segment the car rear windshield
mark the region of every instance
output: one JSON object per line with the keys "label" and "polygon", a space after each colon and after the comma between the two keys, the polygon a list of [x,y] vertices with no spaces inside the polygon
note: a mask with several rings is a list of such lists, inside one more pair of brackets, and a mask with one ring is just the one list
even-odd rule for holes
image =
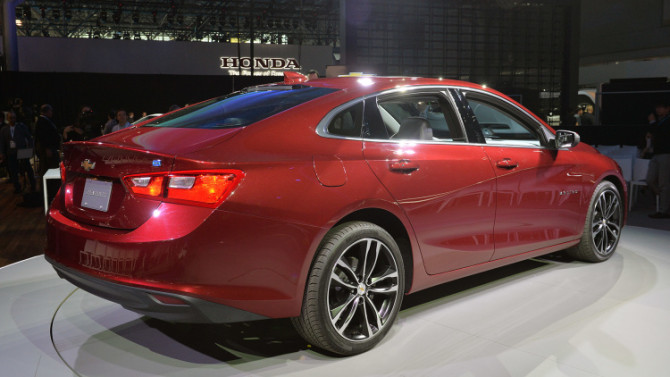
{"label": "car rear windshield", "polygon": [[251,124],[311,100],[333,92],[337,89],[302,86],[270,86],[266,87],[255,87],[203,102],[166,115],[158,118],[144,125],[146,127],[198,128],[203,129],[213,129],[243,127]]}

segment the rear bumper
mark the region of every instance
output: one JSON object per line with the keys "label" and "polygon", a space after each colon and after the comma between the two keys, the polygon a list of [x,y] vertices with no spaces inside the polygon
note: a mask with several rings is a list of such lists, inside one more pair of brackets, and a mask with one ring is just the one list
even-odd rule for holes
{"label": "rear bumper", "polygon": [[[80,288],[99,297],[118,303],[127,309],[144,315],[166,321],[192,323],[224,323],[249,321],[267,319],[263,316],[224,305],[184,295],[133,287],[96,278],[66,267],[57,263],[46,256],[47,261],[52,264],[59,276]],[[159,301],[156,297],[168,297],[184,303],[182,304],[167,304]]]}
{"label": "rear bumper", "polygon": [[[138,312],[157,318],[185,322],[227,322],[263,318],[283,318],[299,316],[307,271],[311,257],[312,243],[322,229],[273,219],[267,219],[236,213],[205,209],[206,214],[179,204],[161,204],[161,216],[153,217],[140,227],[131,231],[119,231],[79,223],[63,216],[56,200],[50,210],[47,219],[47,241],[45,256],[61,276],[79,287]],[[174,307],[155,300],[151,293],[183,300],[187,307]],[[254,313],[257,317],[248,315],[243,313]]]}

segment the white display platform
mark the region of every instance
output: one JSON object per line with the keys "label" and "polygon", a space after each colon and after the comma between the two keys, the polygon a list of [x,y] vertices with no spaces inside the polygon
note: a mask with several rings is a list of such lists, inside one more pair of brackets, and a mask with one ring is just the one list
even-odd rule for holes
{"label": "white display platform", "polygon": [[309,349],[293,330],[286,319],[227,325],[178,325],[147,319],[78,289],[58,277],[41,256],[0,268],[0,376],[289,376],[552,376],[668,376],[670,348],[670,232],[633,227],[626,227],[617,254],[607,263],[595,264],[555,260],[535,260],[445,285],[406,298],[407,307],[401,311],[397,322],[387,338],[372,351],[354,357],[342,358],[322,354]]}

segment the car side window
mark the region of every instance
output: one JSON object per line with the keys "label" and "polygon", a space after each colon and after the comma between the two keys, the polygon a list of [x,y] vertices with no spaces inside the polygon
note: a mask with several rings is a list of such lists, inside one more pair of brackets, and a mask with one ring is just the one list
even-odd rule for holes
{"label": "car side window", "polygon": [[542,145],[540,135],[531,127],[527,125],[517,117],[501,107],[489,102],[475,98],[468,97],[467,100],[480,126],[487,144],[499,144],[538,147]]}
{"label": "car side window", "polygon": [[361,138],[361,131],[363,107],[363,102],[358,102],[358,103],[338,113],[330,122],[327,129],[328,133],[332,135]]}
{"label": "car side window", "polygon": [[399,95],[383,98],[378,101],[378,109],[384,126],[390,139],[401,140],[461,141],[465,141],[465,137],[460,124],[445,98],[437,94],[412,94],[408,95]]}

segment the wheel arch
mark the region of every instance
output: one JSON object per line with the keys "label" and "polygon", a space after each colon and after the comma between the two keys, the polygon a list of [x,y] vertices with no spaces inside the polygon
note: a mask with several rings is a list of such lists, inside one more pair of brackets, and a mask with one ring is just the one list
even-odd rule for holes
{"label": "wheel arch", "polygon": [[363,221],[375,224],[388,232],[394,239],[398,245],[403,259],[403,263],[405,267],[405,293],[409,292],[412,284],[414,264],[411,240],[408,232],[401,220],[392,213],[383,209],[375,208],[368,208],[358,210],[344,217],[334,225],[334,227],[347,222],[356,221]]}
{"label": "wheel arch", "polygon": [[588,212],[588,207],[590,203],[591,198],[597,186],[602,182],[609,182],[613,184],[619,192],[624,208],[624,226],[627,222],[628,208],[628,198],[627,185],[621,176],[613,172],[609,172],[609,174],[606,173],[593,182],[596,183],[590,183],[591,188],[588,193],[588,196],[584,196],[584,204],[586,209],[585,214],[585,222],[586,220],[586,215]]}
{"label": "wheel arch", "polygon": [[624,206],[624,225],[625,223],[628,211],[628,198],[627,185],[623,182],[622,182],[621,178],[615,175],[607,175],[600,181],[606,181],[610,182],[615,185],[620,194],[623,206]]}
{"label": "wheel arch", "polygon": [[[618,175],[607,175],[598,181],[591,196],[582,233],[576,244],[565,250],[566,254],[576,260],[587,262],[602,262],[608,260],[614,252],[620,239],[621,230],[625,224],[627,212],[626,185]],[[607,191],[611,192],[615,189],[618,193],[620,202],[618,208],[614,207],[617,204],[604,196]],[[618,213],[613,209],[618,209]]]}

